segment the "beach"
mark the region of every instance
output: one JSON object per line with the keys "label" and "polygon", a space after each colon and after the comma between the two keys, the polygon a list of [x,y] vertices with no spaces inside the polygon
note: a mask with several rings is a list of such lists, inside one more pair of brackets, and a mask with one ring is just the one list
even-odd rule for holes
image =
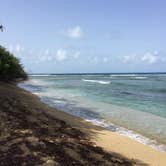
{"label": "beach", "polygon": [[11,165],[13,164],[18,165],[22,163],[21,165],[35,164],[56,165],[142,165],[147,165],[145,164],[164,166],[166,162],[166,152],[160,152],[146,145],[137,142],[129,138],[110,131],[86,121],[81,118],[73,116],[64,112],[51,107],[41,102],[38,97],[26,91],[19,88],[15,85],[0,83],[0,110],[1,110],[0,114],[1,124],[0,128],[1,132],[0,141],[0,155],[1,165]]}
{"label": "beach", "polygon": [[65,0],[55,1],[51,0],[43,1],[33,1],[7,0],[1,2],[1,13],[0,22],[0,166],[148,166],[166,166],[166,49],[164,44],[166,40],[164,36],[166,30],[165,15],[166,2],[161,0],[149,3],[145,1],[98,1],[78,0],[73,3]]}
{"label": "beach", "polygon": [[0,152],[0,166],[18,165],[16,166],[23,165],[55,165],[59,166],[64,165],[64,166],[77,165],[132,165],[137,162],[130,160],[123,156],[119,154],[105,152],[101,147],[97,147],[90,139],[87,133],[82,131],[81,128],[75,126],[69,123],[67,119],[73,122],[79,122],[78,119],[50,107],[42,103],[37,96],[34,95],[19,88],[15,85],[4,83],[0,83]]}

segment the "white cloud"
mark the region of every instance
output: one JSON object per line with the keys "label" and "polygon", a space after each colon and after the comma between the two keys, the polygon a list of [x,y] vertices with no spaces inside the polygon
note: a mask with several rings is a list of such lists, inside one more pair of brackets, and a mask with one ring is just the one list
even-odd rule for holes
{"label": "white cloud", "polygon": [[13,52],[13,48],[14,49],[12,44],[10,44],[8,48],[10,52]]}
{"label": "white cloud", "polygon": [[82,30],[80,26],[76,26],[70,29],[68,29],[67,33],[67,37],[68,36],[72,38],[80,38],[82,35]]}
{"label": "white cloud", "polygon": [[76,59],[79,57],[80,53],[78,50],[77,53],[76,51],[73,55],[73,58]]}
{"label": "white cloud", "polygon": [[122,57],[122,62],[124,63],[128,63],[136,60],[137,58],[136,54],[131,54],[133,55],[126,55]]}
{"label": "white cloud", "polygon": [[104,56],[106,57],[95,56],[92,56],[88,57],[87,61],[88,59],[88,63],[95,64],[96,65],[100,63],[105,63],[105,64],[110,62],[110,57]]}
{"label": "white cloud", "polygon": [[126,56],[123,56],[122,60],[124,63],[128,63],[126,62],[130,61],[131,57],[129,55],[125,55]]}
{"label": "white cloud", "polygon": [[93,59],[93,63],[97,64],[99,60],[98,57],[94,57]]}
{"label": "white cloud", "polygon": [[24,50],[24,48],[19,44],[18,43],[15,47],[15,51],[18,53]]}
{"label": "white cloud", "polygon": [[94,64],[98,64],[99,60],[100,59],[96,56],[94,57],[90,57],[89,56],[88,61]]}
{"label": "white cloud", "polygon": [[47,61],[47,56],[43,55],[41,56],[40,57],[40,61]]}
{"label": "white cloud", "polygon": [[45,51],[45,55],[49,55],[50,52],[49,49],[46,49]]}
{"label": "white cloud", "polygon": [[[42,51],[42,50],[38,53],[34,53],[30,54],[31,58],[33,58],[35,60],[45,62],[53,61],[54,59],[59,62],[62,62],[68,60],[74,60],[79,58],[80,52],[78,51],[76,51],[72,53],[73,52],[68,52],[67,50],[63,49],[59,49],[56,51],[56,55],[54,57],[51,53],[49,49],[44,50],[46,51]],[[36,54],[35,55],[35,56],[32,55]]]}
{"label": "white cloud", "polygon": [[150,64],[154,64],[155,63],[159,60],[158,54],[159,53],[155,51],[154,53],[146,52],[148,53],[144,54],[142,58],[141,59],[141,60]]}
{"label": "white cloud", "polygon": [[103,59],[102,59],[104,63],[108,63],[110,59],[107,57],[103,57]]}
{"label": "white cloud", "polygon": [[51,55],[49,49],[42,50],[38,50],[30,49],[26,52],[26,56],[25,56],[20,57],[22,58],[26,61],[30,62],[34,64],[34,63],[37,64],[48,62],[53,61],[51,60],[55,59],[53,55]]}
{"label": "white cloud", "polygon": [[124,63],[142,63],[142,62],[146,64],[154,64],[158,62],[165,62],[166,58],[161,54],[158,53],[158,51],[153,51],[155,52],[146,52],[145,54],[141,55],[135,55],[137,54],[130,55],[126,55],[121,58],[121,61]]}
{"label": "white cloud", "polygon": [[66,50],[62,49],[58,49],[60,50],[57,50],[56,56],[56,60],[60,62],[61,62],[67,59],[67,54]]}
{"label": "white cloud", "polygon": [[48,55],[42,54],[44,55],[42,55],[39,57],[38,58],[39,60],[44,61],[51,61],[52,59],[52,57]]}
{"label": "white cloud", "polygon": [[19,53],[25,50],[24,49],[20,44],[13,45],[11,44],[6,46],[10,52],[15,53]]}

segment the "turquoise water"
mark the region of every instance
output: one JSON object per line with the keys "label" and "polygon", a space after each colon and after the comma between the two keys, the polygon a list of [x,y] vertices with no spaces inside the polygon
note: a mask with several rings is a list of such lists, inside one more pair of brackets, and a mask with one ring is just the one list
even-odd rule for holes
{"label": "turquoise water", "polygon": [[106,127],[112,130],[128,136],[147,144],[160,145],[160,149],[165,150],[166,140],[166,74],[88,74],[83,74],[79,75],[31,75],[29,81],[19,85],[20,86],[40,96],[43,101],[51,105],[59,108],[74,115],[82,117],[85,119]]}

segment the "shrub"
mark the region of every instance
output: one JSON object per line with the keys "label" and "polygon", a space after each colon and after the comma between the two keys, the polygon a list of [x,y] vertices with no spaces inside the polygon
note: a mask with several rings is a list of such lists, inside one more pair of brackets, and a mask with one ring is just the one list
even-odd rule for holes
{"label": "shrub", "polygon": [[0,80],[11,81],[15,81],[19,79],[27,79],[27,75],[19,61],[16,57],[4,48],[5,47],[0,46]]}

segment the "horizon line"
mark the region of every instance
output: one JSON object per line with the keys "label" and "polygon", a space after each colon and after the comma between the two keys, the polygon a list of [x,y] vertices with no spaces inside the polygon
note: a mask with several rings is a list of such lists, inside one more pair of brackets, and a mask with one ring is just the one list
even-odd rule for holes
{"label": "horizon line", "polygon": [[51,73],[47,72],[49,73],[26,73],[29,75],[47,75],[45,74],[54,75],[70,75],[85,74],[166,74],[166,72],[87,72],[73,73]]}

